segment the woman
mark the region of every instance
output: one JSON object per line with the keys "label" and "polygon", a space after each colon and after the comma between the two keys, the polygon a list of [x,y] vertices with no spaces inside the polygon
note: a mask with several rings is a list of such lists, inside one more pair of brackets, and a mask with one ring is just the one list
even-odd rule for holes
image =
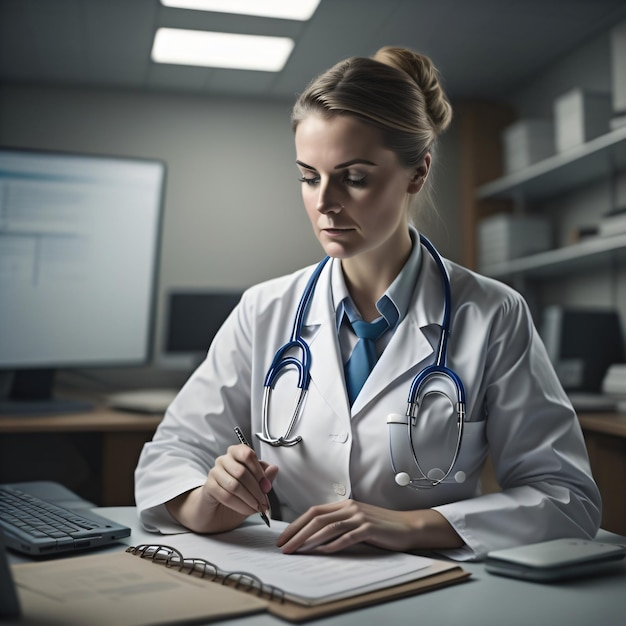
{"label": "woman", "polygon": [[[310,387],[292,432],[294,445],[273,446],[265,441],[285,433],[292,414],[297,381],[291,367],[283,370],[271,396],[269,432],[263,430],[262,410],[265,375],[277,350],[288,341],[298,305],[313,267],[250,288],[214,340],[206,358],[168,410],[152,442],[145,445],[136,473],[137,505],[145,527],[166,532],[184,527],[204,534],[232,529],[254,512],[267,512],[270,489],[279,501],[283,519],[291,523],[276,543],[285,552],[305,550],[331,554],[361,541],[391,550],[434,549],[456,559],[480,558],[490,550],[564,536],[593,537],[599,525],[600,503],[578,421],[555,375],[521,295],[506,286],[444,260],[445,271],[410,222],[409,202],[425,192],[436,138],[450,123],[451,109],[429,59],[408,49],[382,48],[373,58],[346,59],[312,82],[298,100],[291,114],[304,204],[315,233],[330,261],[322,268],[303,319],[302,335],[311,351]],[[420,396],[411,452],[405,416],[410,382],[438,357],[447,300],[451,303],[451,332],[445,353],[454,375],[434,375]],[[356,354],[366,343],[377,361],[363,383],[351,379]],[[480,473],[489,452],[502,492],[482,495]],[[358,322],[377,322],[379,336],[357,344]],[[458,458],[455,410],[464,404],[465,416]],[[236,442],[233,428],[240,427],[254,449]],[[450,297],[445,296],[443,272],[449,273]]]}

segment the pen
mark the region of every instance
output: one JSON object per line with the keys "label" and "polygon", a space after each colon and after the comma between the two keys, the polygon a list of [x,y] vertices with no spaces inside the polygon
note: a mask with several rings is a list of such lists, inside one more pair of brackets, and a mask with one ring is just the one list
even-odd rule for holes
{"label": "pen", "polygon": [[[243,444],[251,448],[252,447],[247,440],[239,427],[235,427],[234,430],[241,444]],[[261,511],[260,514],[261,517],[267,526],[270,527],[270,523],[269,519],[265,513]]]}

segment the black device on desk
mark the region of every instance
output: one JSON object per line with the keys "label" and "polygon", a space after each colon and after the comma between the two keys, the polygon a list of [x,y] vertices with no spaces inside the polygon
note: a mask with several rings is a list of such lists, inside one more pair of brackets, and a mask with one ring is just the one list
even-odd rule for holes
{"label": "black device on desk", "polygon": [[241,299],[244,289],[220,290],[203,290],[177,289],[168,293],[166,329],[162,350],[160,357],[162,365],[169,368],[192,370],[204,359],[216,333]]}
{"label": "black device on desk", "polygon": [[111,544],[131,534],[130,528],[99,516],[89,510],[93,505],[62,485],[51,481],[0,484],[0,529],[3,533],[6,546],[15,551],[31,556],[49,556],[68,553]]}
{"label": "black device on desk", "polygon": [[541,334],[549,356],[563,387],[569,394],[584,393],[600,393],[603,380],[609,365],[626,361],[626,353],[620,318],[617,311],[610,309],[579,308],[551,306],[544,309]]}

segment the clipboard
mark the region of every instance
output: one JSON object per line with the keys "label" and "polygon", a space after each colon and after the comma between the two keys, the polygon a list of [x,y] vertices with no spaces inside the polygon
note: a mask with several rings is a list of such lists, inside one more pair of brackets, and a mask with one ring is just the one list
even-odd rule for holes
{"label": "clipboard", "polygon": [[288,601],[282,603],[274,601],[269,603],[267,609],[270,613],[288,621],[296,623],[367,607],[423,593],[465,581],[470,577],[470,573],[457,566],[450,568],[447,563],[438,561],[439,566],[433,564],[431,574],[411,582],[315,606],[304,606]]}

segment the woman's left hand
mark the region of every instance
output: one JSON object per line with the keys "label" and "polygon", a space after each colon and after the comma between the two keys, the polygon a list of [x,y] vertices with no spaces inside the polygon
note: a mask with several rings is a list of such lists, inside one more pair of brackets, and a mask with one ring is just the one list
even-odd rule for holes
{"label": "woman's left hand", "polygon": [[463,542],[457,533],[441,514],[431,509],[408,511],[395,511],[351,500],[314,506],[288,526],[278,538],[277,545],[285,553],[292,553],[297,551],[324,554],[337,552],[359,543],[365,543],[388,550],[403,551],[414,549],[450,548],[463,546]]}

